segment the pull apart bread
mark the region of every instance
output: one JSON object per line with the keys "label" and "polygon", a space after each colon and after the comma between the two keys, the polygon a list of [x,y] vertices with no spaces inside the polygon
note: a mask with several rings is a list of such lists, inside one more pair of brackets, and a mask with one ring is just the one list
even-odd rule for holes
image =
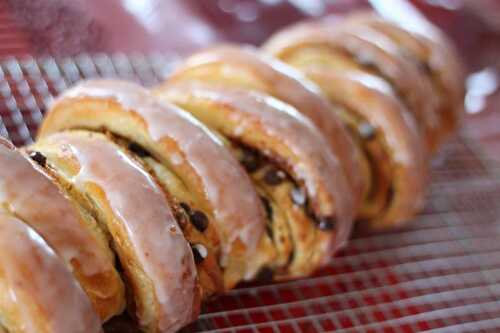
{"label": "pull apart bread", "polygon": [[[114,256],[108,245],[105,235],[98,227],[93,217],[67,196],[61,188],[57,186],[46,172],[39,165],[24,154],[17,150],[5,140],[0,138],[0,206],[0,210],[21,220],[39,233],[44,239],[61,258],[77,279],[81,287],[87,294],[101,318],[105,320],[123,311],[125,304],[125,295],[123,283],[116,269]],[[41,164],[45,164],[45,158],[39,154],[32,154],[32,158]]]}
{"label": "pull apart bread", "polygon": [[[328,19],[296,24],[276,33],[263,46],[264,51],[294,67],[317,84],[328,98],[359,146],[370,166],[369,189],[366,193],[364,203],[356,218],[371,228],[380,229],[400,224],[406,221],[422,207],[429,160],[443,142],[458,127],[463,111],[463,70],[453,49],[442,35],[433,28],[431,36],[407,30],[395,23],[383,20],[371,13],[358,13],[347,17],[343,21]],[[444,63],[449,57],[449,66]]]}
{"label": "pull apart bread", "polygon": [[329,259],[328,253],[332,253],[346,242],[351,228],[353,211],[350,189],[338,160],[327,147],[327,143],[312,123],[294,108],[270,96],[254,91],[209,85],[195,82],[181,82],[164,87],[156,93],[161,99],[177,104],[226,138],[228,147],[239,160],[250,175],[267,209],[267,234],[278,251],[278,259],[272,267],[278,277],[287,278],[305,276]]}
{"label": "pull apart bread", "polygon": [[265,51],[302,71],[311,68],[340,72],[352,70],[357,70],[375,75],[387,81],[393,86],[393,90],[400,100],[414,116],[419,124],[421,133],[429,153],[435,152],[440,143],[441,127],[436,109],[437,105],[437,100],[432,88],[430,78],[422,72],[416,64],[399,53],[397,45],[382,33],[368,28],[363,25],[355,26],[354,24],[336,25],[329,24],[329,21],[317,21],[308,23],[302,23],[286,28],[272,36],[263,47]]}
{"label": "pull apart bread", "polygon": [[287,64],[265,54],[250,46],[238,46],[224,45],[203,50],[189,57],[174,72],[167,81],[157,87],[154,91],[156,95],[161,96],[164,89],[168,89],[169,85],[181,82],[198,82],[233,88],[238,88],[256,91],[272,96],[292,106],[303,115],[310,119],[322,134],[338,159],[343,171],[347,177],[354,201],[353,209],[357,210],[367,189],[366,175],[369,171],[361,152],[340,120],[332,111],[332,106],[322,94],[320,88],[299,71]]}
{"label": "pull apart bread", "polygon": [[173,333],[197,318],[202,303],[242,282],[256,277],[277,280],[305,277],[329,262],[333,254],[346,244],[355,220],[361,228],[376,230],[402,225],[422,208],[430,160],[443,142],[457,130],[463,114],[464,72],[454,49],[442,34],[430,25],[427,34],[365,12],[340,20],[325,19],[298,24],[276,33],[260,50],[250,46],[223,45],[203,50],[187,58],[164,82],[149,90],[133,83],[116,80],[94,80],[81,82],[58,97],[49,109],[35,143],[20,149],[0,137],[0,328],[0,332],[17,333],[99,333],[105,323],[107,332]]}
{"label": "pull apart bread", "polygon": [[430,79],[433,93],[437,100],[437,111],[441,133],[441,141],[454,134],[460,125],[464,114],[465,78],[464,68],[460,61],[456,50],[443,33],[429,23],[417,26],[410,24],[402,24],[385,20],[381,17],[371,12],[361,12],[350,16],[342,23],[348,26],[363,26],[367,29],[381,33],[394,43],[398,53],[415,63],[420,71]]}
{"label": "pull apart bread", "polygon": [[[277,277],[287,278],[306,275],[327,261],[333,251],[346,242],[352,223],[352,201],[347,183],[336,157],[323,147],[327,144],[310,122],[291,107],[270,97],[244,91],[223,90],[227,99],[215,100],[204,109],[205,99],[192,97],[193,103],[200,103],[200,108],[179,103],[187,112],[151,95],[143,89],[130,83],[114,81],[88,81],[66,92],[54,105],[40,131],[41,138],[62,130],[81,129],[101,131],[139,159],[172,197],[172,201],[192,219],[192,233],[212,234],[202,251],[205,256],[213,252],[213,266],[206,267],[206,275],[212,277],[217,269],[222,273],[223,285],[216,279],[207,279],[207,295],[271,269]],[[197,224],[204,219],[203,229]],[[254,170],[247,174],[244,167]],[[207,129],[200,120],[212,128]],[[199,120],[187,113],[192,112]]]}

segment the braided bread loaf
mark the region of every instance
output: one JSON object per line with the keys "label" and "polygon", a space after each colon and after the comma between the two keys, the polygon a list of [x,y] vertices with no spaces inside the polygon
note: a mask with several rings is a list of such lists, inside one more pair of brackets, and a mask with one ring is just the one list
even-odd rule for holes
{"label": "braided bread loaf", "polygon": [[254,48],[226,45],[204,50],[188,58],[167,81],[150,91],[132,83],[113,80],[94,80],[81,83],[59,96],[46,116],[35,143],[18,151],[7,140],[0,139],[0,247],[3,251],[0,268],[0,287],[4,291],[0,300],[0,332],[101,332],[101,323],[121,314],[125,308],[143,332],[175,332],[197,317],[201,303],[243,281],[255,278],[287,279],[307,276],[329,261],[335,251],[346,244],[354,220],[373,230],[399,225],[422,208],[428,164],[433,153],[458,126],[463,111],[463,74],[454,51],[442,35],[420,36],[370,14],[361,13],[339,23],[326,20],[299,24],[276,34],[263,46],[269,56]]}

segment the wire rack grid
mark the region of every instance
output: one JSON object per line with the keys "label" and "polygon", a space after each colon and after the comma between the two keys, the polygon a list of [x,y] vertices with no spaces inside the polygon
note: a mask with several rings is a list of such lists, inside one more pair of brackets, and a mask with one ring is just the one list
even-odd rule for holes
{"label": "wire rack grid", "polygon": [[[199,320],[183,330],[187,332],[236,332],[241,333],[262,332],[322,332],[331,331],[380,333],[443,332],[500,332],[500,217],[498,203],[500,196],[500,180],[497,166],[486,159],[474,143],[460,136],[444,147],[432,167],[432,180],[425,209],[413,222],[403,229],[377,234],[356,232],[348,247],[334,258],[329,266],[307,279],[271,284],[248,284],[231,291],[205,306]],[[17,145],[30,143],[51,98],[82,78],[111,77],[135,80],[149,87],[166,77],[179,58],[175,55],[84,54],[74,58],[55,59],[11,58],[0,62],[0,135],[8,137]]]}

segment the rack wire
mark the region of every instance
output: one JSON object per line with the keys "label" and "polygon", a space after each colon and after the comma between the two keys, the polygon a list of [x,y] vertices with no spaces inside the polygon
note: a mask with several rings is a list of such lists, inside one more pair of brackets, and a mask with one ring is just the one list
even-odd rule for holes
{"label": "rack wire", "polygon": [[[349,245],[332,260],[331,264],[310,278],[300,280],[270,284],[255,283],[241,286],[205,305],[199,320],[183,330],[187,332],[236,332],[241,333],[262,332],[324,332],[329,331],[399,333],[422,332],[500,332],[500,217],[499,213],[500,185],[498,167],[483,156],[476,144],[460,135],[444,147],[432,167],[432,179],[425,209],[412,223],[402,229],[376,234],[369,234],[357,231]],[[0,62],[0,135],[8,137],[17,145],[30,144],[47,107],[54,96],[81,79],[98,77],[131,79],[149,87],[167,76],[179,58],[173,54],[135,55],[113,54],[83,54],[74,58],[11,58]],[[113,322],[108,328],[108,332],[124,332],[123,324]]]}

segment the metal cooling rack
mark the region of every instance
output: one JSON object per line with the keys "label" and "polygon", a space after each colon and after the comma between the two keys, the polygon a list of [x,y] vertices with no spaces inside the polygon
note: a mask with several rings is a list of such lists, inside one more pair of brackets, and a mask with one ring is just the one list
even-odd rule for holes
{"label": "metal cooling rack", "polygon": [[[381,234],[364,234],[357,232],[347,248],[333,260],[332,264],[308,279],[267,285],[257,284],[246,285],[234,290],[206,305],[200,319],[184,330],[188,332],[236,332],[241,333],[262,332],[321,332],[325,331],[403,333],[427,331],[434,332],[500,332],[500,216],[499,212],[500,184],[496,166],[483,157],[476,146],[464,138],[457,138],[446,146],[433,164],[432,181],[425,210],[414,222],[403,229]],[[47,105],[52,97],[82,78],[99,77],[116,77],[138,81],[147,86],[157,83],[168,74],[178,58],[173,55],[85,55],[74,58],[58,59],[8,59],[0,63],[0,135],[8,136],[18,145],[30,143]]]}

